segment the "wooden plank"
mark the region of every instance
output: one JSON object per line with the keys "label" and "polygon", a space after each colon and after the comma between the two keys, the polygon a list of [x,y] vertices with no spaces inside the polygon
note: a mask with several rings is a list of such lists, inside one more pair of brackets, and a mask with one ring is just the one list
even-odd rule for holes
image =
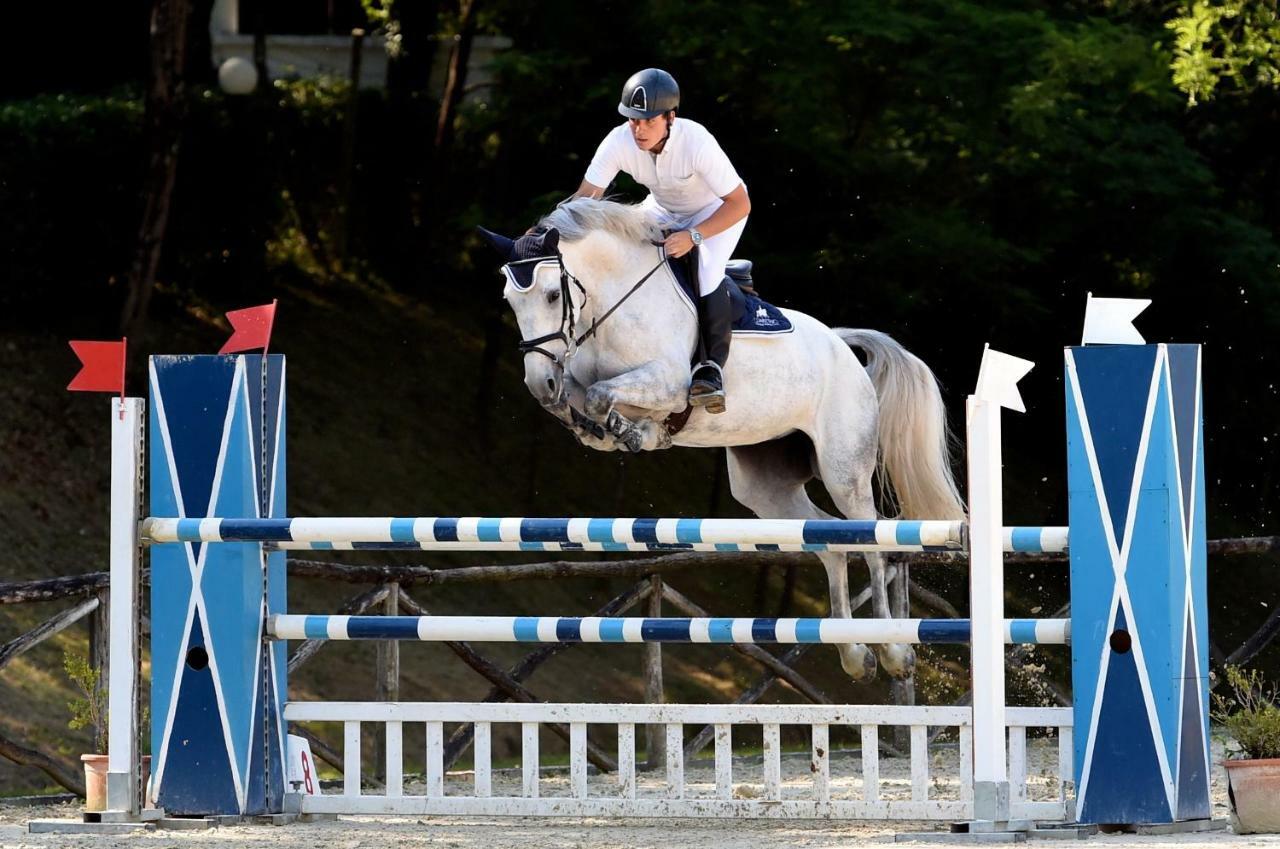
{"label": "wooden plank", "polygon": [[[399,692],[400,668],[399,663],[400,651],[399,640],[383,640],[376,643],[375,656],[375,675],[374,698],[378,701],[394,702],[399,700]],[[383,616],[394,616],[400,614],[399,597],[399,584],[391,583],[387,585],[388,592],[381,604]],[[384,731],[380,727],[379,733],[375,738],[376,743],[375,760],[380,766],[384,763],[384,753],[389,756],[389,742],[384,742]],[[388,783],[391,777],[379,770]]]}
{"label": "wooden plank", "polygon": [[[545,798],[498,797],[483,799],[453,796],[433,800],[422,796],[391,799],[380,796],[349,797],[334,795],[302,797],[302,812],[359,815],[399,814],[425,816],[511,816],[697,818],[793,820],[798,819],[869,820],[921,820],[944,822],[972,819],[972,804],[938,800],[922,803],[903,800],[883,801],[874,804],[858,800],[837,800],[821,805],[809,800],[766,801],[755,799],[672,799],[650,798],[628,799],[597,797],[582,800],[563,797]],[[1037,810],[1049,813],[1043,806],[1036,806]]]}
{"label": "wooden plank", "polygon": [[927,737],[927,726],[913,725],[910,730],[911,797],[913,801],[923,802],[928,800],[928,789],[929,771]]}
{"label": "wooden plank", "polygon": [[879,802],[878,725],[864,723],[861,727],[861,739],[863,786],[863,799],[868,802]]}
{"label": "wooden plank", "polygon": [[439,797],[444,795],[443,740],[443,723],[438,721],[426,722],[426,756],[425,773],[427,796],[432,797]]}
{"label": "wooden plank", "polygon": [[[491,725],[487,722],[475,722],[473,747],[474,769],[474,795],[482,798],[491,796],[492,792],[491,767]],[[440,754],[443,758],[443,746]]]}
{"label": "wooden plank", "polygon": [[[728,722],[735,725],[776,723],[786,725],[932,725],[968,725],[969,709],[965,707],[782,704],[766,705],[606,704],[538,702],[534,703],[454,702],[292,702],[286,703],[285,718],[290,721],[389,721],[420,722],[435,721],[472,723],[476,721],[611,724],[615,723],[704,725]],[[1042,725],[1052,728],[1062,723],[1053,720]],[[1066,724],[1071,724],[1068,710]],[[1039,723],[1019,723],[1035,726]]]}
{"label": "wooden plank", "polygon": [[683,727],[680,723],[668,723],[665,727],[666,761],[666,793],[668,798],[677,799],[684,798],[685,791],[684,782]]}
{"label": "wooden plank", "polygon": [[768,800],[781,800],[780,727],[776,722],[763,725],[763,772],[764,798]]}
{"label": "wooden plank", "polygon": [[1058,762],[1059,784],[1059,799],[1065,801],[1069,796],[1074,797],[1075,790],[1074,785],[1073,758],[1073,728],[1069,726],[1059,726],[1058,731]]}
{"label": "wooden plank", "polygon": [[52,636],[57,634],[99,607],[99,600],[94,597],[82,601],[74,607],[63,611],[31,630],[0,647],[0,667]]}
{"label": "wooden plank", "polygon": [[1026,783],[1027,773],[1026,750],[1026,728],[1022,726],[1008,726],[1008,739],[1009,745],[1008,760],[1011,803],[1026,801]]}
{"label": "wooden plank", "polygon": [[539,727],[537,722],[522,722],[522,795],[527,798],[539,798]]}
{"label": "wooden plank", "polygon": [[634,723],[618,723],[618,764],[617,777],[620,794],[624,799],[636,799],[636,736]]}
{"label": "wooden plank", "polygon": [[959,727],[959,758],[960,800],[972,802],[974,790],[973,783],[973,755],[972,726],[963,725]]}
{"label": "wooden plank", "polygon": [[813,798],[815,802],[822,803],[830,801],[830,763],[829,740],[829,726],[822,724],[816,724],[811,727],[812,750],[811,761],[811,773],[813,780]]}
{"label": "wooden plank", "polygon": [[387,722],[385,726],[385,794],[390,797],[399,797],[403,795],[403,775],[402,722]]}
{"label": "wooden plank", "polygon": [[570,725],[570,780],[572,795],[576,798],[583,799],[587,798],[588,777],[586,753],[587,727],[585,723],[576,722]]}
{"label": "wooden plank", "polygon": [[[662,647],[660,643],[646,643],[643,650],[642,672],[644,680],[644,699],[647,704],[661,704],[664,700],[664,689],[662,673]],[[652,723],[645,726],[644,733],[646,753],[646,770],[657,770],[666,763],[665,737],[659,724]],[[663,582],[660,576],[654,575],[649,578],[650,590],[647,601],[646,615],[651,618],[662,617],[662,592]]]}
{"label": "wooden plank", "polygon": [[714,724],[714,765],[716,789],[716,798],[724,800],[732,799],[733,794],[732,735],[732,725],[724,723]]}
{"label": "wooden plank", "polygon": [[361,722],[348,720],[344,722],[344,749],[343,753],[344,763],[343,773],[344,781],[343,795],[349,797],[358,797],[361,792]]}

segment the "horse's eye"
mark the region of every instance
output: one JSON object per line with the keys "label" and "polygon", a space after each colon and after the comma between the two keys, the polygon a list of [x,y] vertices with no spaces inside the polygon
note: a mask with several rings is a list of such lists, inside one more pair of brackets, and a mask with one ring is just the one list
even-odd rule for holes
{"label": "horse's eye", "polygon": [[557,288],[552,290],[547,293],[547,299],[548,303],[553,303],[557,302],[560,297],[560,292]]}

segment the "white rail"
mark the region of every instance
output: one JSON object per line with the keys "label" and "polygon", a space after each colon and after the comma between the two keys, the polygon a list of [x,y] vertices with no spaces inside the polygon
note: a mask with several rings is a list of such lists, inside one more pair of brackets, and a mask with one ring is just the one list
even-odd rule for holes
{"label": "white rail", "polygon": [[[342,793],[303,798],[303,812],[359,814],[806,818],[962,820],[973,816],[972,759],[972,713],[969,707],[896,706],[295,702],[285,705],[285,720],[301,722],[341,722],[344,726],[346,776]],[[1071,710],[1067,708],[1007,708],[1013,781],[1012,817],[1062,821],[1071,817]],[[386,726],[386,787],[379,793],[368,792],[359,779],[363,725]],[[475,723],[474,771],[445,776],[443,768],[445,724]],[[636,725],[665,725],[668,763],[664,776],[637,775]],[[568,771],[552,775],[542,768],[539,726],[550,723],[569,725]],[[587,760],[587,731],[617,736],[619,770],[613,775],[592,775]],[[503,726],[520,743],[520,777],[501,782],[491,760],[495,730]],[[686,727],[714,726],[714,757],[708,770],[704,761],[684,762],[683,749]],[[882,726],[910,727],[910,766],[880,755],[877,733]],[[404,725],[425,725],[425,758],[410,755],[408,762],[424,779],[407,786]],[[808,727],[809,757],[800,761],[782,756],[782,726]],[[829,745],[834,728],[856,728],[862,742],[859,757],[832,756]],[[1054,752],[1035,751],[1046,763],[1036,770],[1028,763],[1027,728],[1051,730]],[[731,757],[734,733],[746,728],[764,745],[759,761]],[[950,736],[957,744],[931,754],[926,746],[930,727],[955,728]]]}

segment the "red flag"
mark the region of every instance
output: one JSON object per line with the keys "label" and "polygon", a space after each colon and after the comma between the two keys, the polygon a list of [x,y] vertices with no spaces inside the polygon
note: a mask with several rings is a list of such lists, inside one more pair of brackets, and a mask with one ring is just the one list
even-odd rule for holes
{"label": "red flag", "polygon": [[83,365],[81,369],[66,388],[71,391],[107,392],[124,394],[127,338],[119,341],[69,341],[70,346]]}
{"label": "red flag", "polygon": [[231,311],[226,314],[234,332],[220,350],[220,354],[234,353],[257,349],[261,349],[265,352],[268,347],[276,310],[277,300],[273,300],[271,304]]}

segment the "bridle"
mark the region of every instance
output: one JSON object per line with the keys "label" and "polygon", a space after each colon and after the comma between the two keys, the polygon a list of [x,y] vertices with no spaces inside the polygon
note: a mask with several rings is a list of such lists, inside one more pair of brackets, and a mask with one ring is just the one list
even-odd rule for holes
{"label": "bridle", "polygon": [[[666,263],[665,251],[657,264],[642,277],[616,302],[600,318],[593,318],[589,327],[579,336],[574,336],[580,312],[586,305],[588,294],[582,283],[565,268],[562,255],[558,250],[555,255],[551,255],[520,260],[505,267],[531,262],[536,267],[542,263],[554,261],[558,264],[562,310],[561,322],[559,330],[531,339],[522,339],[517,346],[522,355],[536,353],[548,357],[563,374],[572,358],[583,344],[596,334],[605,321]],[[558,357],[541,346],[549,341],[560,341],[567,345],[563,357]],[[571,282],[582,294],[582,306],[575,304],[572,295]],[[515,276],[508,271],[508,275],[519,290]],[[533,288],[531,283],[525,289]]]}

